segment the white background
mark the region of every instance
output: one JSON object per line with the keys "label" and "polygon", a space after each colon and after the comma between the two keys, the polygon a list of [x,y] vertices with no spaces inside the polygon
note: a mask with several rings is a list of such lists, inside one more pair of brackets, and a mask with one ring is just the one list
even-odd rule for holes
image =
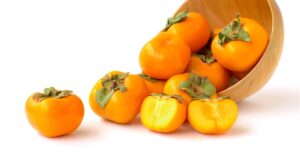
{"label": "white background", "polygon": [[[138,119],[129,125],[116,125],[103,120],[95,115],[88,106],[88,95],[95,82],[106,73],[111,70],[119,70],[139,73],[138,54],[144,43],[152,37],[164,26],[166,18],[172,15],[184,0],[81,0],[0,0],[0,7],[0,131],[0,156],[38,156],[42,157],[71,156],[164,156],[263,156],[300,156],[299,148],[300,118],[299,107],[300,103],[299,62],[300,55],[299,44],[299,10],[296,1],[277,0],[283,15],[285,26],[285,45],[280,63],[273,77],[264,88],[243,102],[239,104],[240,110],[238,120],[232,129],[226,135],[211,136],[200,134],[193,130],[189,125],[185,125],[178,131],[172,134],[161,134],[150,132],[141,125]],[[25,117],[24,105],[27,98],[32,92],[40,91],[47,86],[54,86],[61,89],[71,89],[82,98],[85,106],[85,116],[82,124],[76,132],[68,136],[53,139],[45,138],[32,129]]]}

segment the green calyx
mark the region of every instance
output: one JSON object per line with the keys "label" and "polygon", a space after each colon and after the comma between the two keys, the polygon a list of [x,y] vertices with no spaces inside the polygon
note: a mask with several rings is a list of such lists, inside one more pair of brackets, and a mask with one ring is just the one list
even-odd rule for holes
{"label": "green calyx", "polygon": [[231,23],[224,27],[220,33],[218,35],[218,39],[219,37],[218,43],[223,46],[224,44],[229,42],[232,41],[238,40],[248,42],[252,41],[251,40],[249,36],[249,33],[244,30],[241,22],[240,17],[238,14],[237,16]]}
{"label": "green calyx", "polygon": [[163,31],[167,31],[168,29],[169,28],[174,24],[184,21],[187,17],[188,13],[188,10],[183,10],[185,11],[182,11],[178,13],[173,17],[168,18],[165,28],[164,27]]}
{"label": "green calyx", "polygon": [[216,61],[215,58],[209,56],[203,55],[197,55],[198,59],[199,58],[204,62],[208,64],[211,64],[215,62]]}
{"label": "green calyx", "polygon": [[48,87],[50,88],[45,88],[43,93],[37,93],[32,97],[38,101],[41,101],[48,98],[54,98],[58,99],[63,98],[68,96],[73,92],[70,90],[58,90],[53,87]]}
{"label": "green calyx", "polygon": [[139,76],[149,81],[154,83],[159,81],[159,80],[151,77],[143,73],[137,75],[139,75]]}
{"label": "green calyx", "polygon": [[183,103],[184,100],[183,99],[180,95],[169,95],[162,93],[152,93],[149,95],[153,96],[164,97],[169,98],[173,98],[178,99],[176,100],[180,103]]}
{"label": "green calyx", "polygon": [[216,93],[216,89],[213,84],[209,81],[207,77],[202,77],[196,74],[191,73],[189,76],[188,80],[182,81],[179,86],[179,89],[184,91],[190,95],[193,99],[209,99],[210,97],[211,96]]}
{"label": "green calyx", "polygon": [[206,48],[204,48],[201,50],[200,50],[199,54],[192,54],[192,56],[195,56],[202,60],[204,63],[211,64],[215,62],[217,60],[213,57],[212,52],[209,48],[204,47]]}
{"label": "green calyx", "polygon": [[204,63],[211,64],[215,62],[216,60],[213,56],[211,49],[211,43],[213,39],[214,38],[210,38],[206,45],[197,53],[193,53],[192,56],[195,56],[202,60]]}
{"label": "green calyx", "polygon": [[115,92],[119,90],[123,93],[127,90],[123,83],[125,78],[130,74],[128,73],[123,73],[121,74],[117,74],[110,76],[107,75],[102,78],[102,88],[96,91],[96,101],[101,108],[105,108],[106,105]]}

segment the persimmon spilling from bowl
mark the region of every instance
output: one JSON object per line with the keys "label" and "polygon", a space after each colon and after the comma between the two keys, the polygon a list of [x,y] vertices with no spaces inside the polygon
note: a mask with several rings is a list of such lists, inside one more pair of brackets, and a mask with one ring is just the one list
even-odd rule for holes
{"label": "persimmon spilling from bowl", "polygon": [[[140,63],[143,73],[150,77],[167,79],[162,93],[169,96],[176,95],[181,97],[181,104],[186,105],[188,120],[193,128],[198,131],[207,134],[217,134],[226,132],[234,123],[238,114],[238,108],[236,103],[231,99],[217,97],[217,92],[224,90],[230,86],[234,80],[242,79],[255,65],[259,60],[268,44],[268,36],[266,31],[260,24],[253,20],[238,15],[222,29],[215,27],[214,32],[210,32],[210,28],[207,21],[201,14],[194,12],[182,11],[173,17],[169,18],[163,32],[166,36],[168,32],[172,38],[181,38],[184,43],[190,48],[191,55],[187,64],[182,64],[186,62],[186,57],[181,57],[180,63],[176,57],[187,53],[188,50],[182,48],[184,44],[177,44],[171,41],[158,41],[157,36],[161,36],[162,33],[160,33],[146,44],[141,52],[140,59]],[[149,103],[144,101],[141,112],[141,118],[144,125],[151,130],[160,132],[164,132],[174,130],[174,128],[166,128],[167,124],[158,123],[161,121],[172,123],[169,115],[162,116],[161,112],[167,112],[171,113],[176,111],[171,111],[175,103],[171,105],[166,100],[172,99],[171,98],[158,97],[166,101],[156,100],[152,100],[152,107],[157,109],[158,114],[153,110],[148,109]],[[186,69],[184,70],[179,70],[168,77],[161,77],[160,73],[162,69],[167,73],[179,69]],[[181,122],[182,118],[175,116],[173,120]],[[160,64],[148,65],[144,63],[158,63]],[[169,104],[169,111],[163,108]],[[177,50],[166,53],[166,51],[170,51],[175,48]],[[183,108],[181,112],[186,112]]]}
{"label": "persimmon spilling from bowl", "polygon": [[[130,123],[138,113],[140,107],[140,116],[142,124],[151,131],[166,133],[172,132],[176,130],[182,125],[185,120],[188,120],[193,128],[198,131],[205,134],[217,134],[224,133],[232,127],[238,115],[238,107],[234,100],[222,97],[218,97],[217,93],[229,87],[232,78],[241,79],[254,67],[262,55],[268,43],[268,37],[266,32],[262,26],[253,20],[238,16],[221,29],[216,27],[212,34],[208,23],[204,16],[198,13],[194,12],[183,11],[168,19],[165,28],[145,44],[140,53],[139,62],[143,73],[138,75],[145,83],[137,80],[134,82],[136,90],[130,92],[137,94],[120,97],[131,91],[129,88],[122,93],[121,87],[127,89],[127,80],[129,76],[121,77],[124,81],[116,81],[115,85],[112,81],[109,86],[105,87],[105,77],[97,82],[90,96],[90,104],[95,113],[104,118],[117,123]],[[120,121],[116,119],[128,119],[125,121]],[[115,89],[112,94],[109,89]],[[101,105],[105,99],[106,105]],[[129,112],[125,110],[133,110],[136,112]],[[120,96],[116,97],[117,91]],[[131,101],[134,98],[135,102]]]}
{"label": "persimmon spilling from bowl", "polygon": [[[140,53],[139,57],[139,61],[142,73],[137,75],[116,71],[110,72],[96,82],[90,93],[89,100],[90,106],[96,115],[115,123],[122,124],[127,124],[133,121],[139,113],[142,124],[147,128],[152,131],[163,133],[169,133],[177,130],[187,120],[193,128],[199,132],[206,134],[220,134],[226,132],[232,127],[236,120],[238,115],[238,107],[235,101],[226,97],[218,97],[218,92],[222,91],[231,86],[233,81],[242,79],[256,64],[264,52],[269,40],[266,30],[256,21],[238,15],[230,22],[222,28],[216,28],[211,32],[210,27],[204,16],[196,12],[183,11],[168,19],[165,28],[145,44]],[[42,111],[32,108],[33,104],[37,106],[35,99],[29,98],[27,105],[27,111],[28,117],[33,126],[37,128],[47,136],[57,136],[71,132],[80,124],[81,120],[77,118],[76,124],[69,129],[58,131],[50,127],[57,127],[61,122],[51,121],[51,125],[46,127],[46,120],[42,121],[38,119],[35,115],[40,115]],[[67,98],[71,98],[78,99],[72,95]],[[83,115],[82,110],[79,117]]]}

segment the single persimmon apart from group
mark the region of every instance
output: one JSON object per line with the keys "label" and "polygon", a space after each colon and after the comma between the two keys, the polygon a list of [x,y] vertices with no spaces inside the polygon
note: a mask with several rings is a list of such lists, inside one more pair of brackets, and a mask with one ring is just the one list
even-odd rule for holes
{"label": "single persimmon apart from group", "polygon": [[[110,72],[98,80],[90,92],[89,99],[90,108],[99,117],[117,124],[130,124],[140,113],[140,122],[151,131],[162,133],[176,132],[186,120],[197,131],[204,134],[222,134],[229,130],[236,121],[238,114],[238,107],[235,101],[226,97],[218,97],[217,93],[224,90],[232,85],[233,80],[240,80],[247,75],[260,59],[268,43],[268,35],[265,29],[258,23],[252,19],[238,16],[222,28],[211,28],[204,16],[196,12],[189,12],[185,10],[168,19],[165,27],[144,45],[139,56],[139,61],[142,73],[138,74],[133,74],[117,71]],[[58,90],[52,87],[45,89],[43,93],[35,93],[29,97],[26,103],[26,114],[31,126],[46,137],[55,137],[65,135],[73,132],[79,127],[84,115],[84,109],[81,99],[68,90]]]}

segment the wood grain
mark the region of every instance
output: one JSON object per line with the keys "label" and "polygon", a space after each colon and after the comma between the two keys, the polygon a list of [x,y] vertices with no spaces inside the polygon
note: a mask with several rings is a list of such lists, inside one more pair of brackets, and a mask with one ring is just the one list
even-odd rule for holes
{"label": "wood grain", "polygon": [[271,77],[275,70],[278,64],[281,54],[283,45],[284,31],[282,17],[279,8],[274,0],[205,0],[187,0],[176,12],[175,14],[183,10],[187,9],[190,11],[195,11],[200,13],[204,15],[207,19],[210,25],[211,29],[216,28],[216,27],[220,28],[227,24],[239,13],[242,17],[246,17],[251,18],[255,20],[265,27],[268,33],[270,40],[268,45],[263,55],[260,60],[254,68],[244,78],[234,85],[219,93],[220,96],[228,96],[237,101],[240,101],[250,96],[255,93],[263,87],[268,81]]}

